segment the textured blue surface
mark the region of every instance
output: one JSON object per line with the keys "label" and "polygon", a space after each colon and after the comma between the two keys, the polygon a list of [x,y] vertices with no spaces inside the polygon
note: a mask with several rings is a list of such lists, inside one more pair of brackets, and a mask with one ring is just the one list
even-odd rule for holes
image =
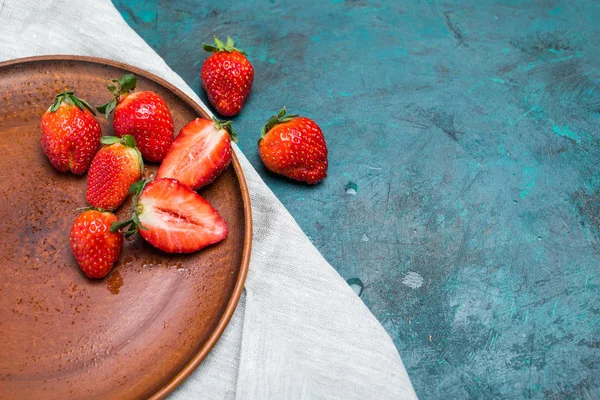
{"label": "textured blue surface", "polygon": [[[423,398],[600,398],[600,23],[600,5],[591,1],[448,1],[380,2],[368,0],[306,1],[267,0],[206,2],[120,1],[115,3],[127,20],[203,98],[198,72],[206,55],[200,47],[214,35],[232,35],[240,47],[248,52],[257,72],[249,103],[235,120],[242,150],[320,250],[344,278],[360,278],[365,285],[362,298],[386,328],[399,348],[417,392]],[[324,130],[330,150],[329,177],[317,187],[307,187],[279,179],[263,170],[255,144],[265,120],[282,106],[315,119]]]}

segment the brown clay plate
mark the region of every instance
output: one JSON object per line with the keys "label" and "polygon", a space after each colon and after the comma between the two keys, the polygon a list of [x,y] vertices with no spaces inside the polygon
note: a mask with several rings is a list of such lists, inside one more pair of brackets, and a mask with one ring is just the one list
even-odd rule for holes
{"label": "brown clay plate", "polygon": [[[69,248],[68,233],[78,207],[85,206],[86,177],[57,173],[46,159],[39,143],[39,119],[57,93],[69,89],[95,106],[108,100],[107,80],[131,72],[138,76],[138,90],[154,90],[165,99],[173,114],[176,132],[187,122],[199,116],[206,116],[202,109],[178,89],[152,74],[130,66],[111,61],[86,57],[49,56],[24,59],[0,63],[0,319],[0,398],[86,399],[105,398],[125,399],[163,397],[185,379],[210,351],[227,325],[241,294],[249,263],[251,236],[250,202],[243,174],[235,154],[231,166],[212,184],[198,192],[216,208],[228,223],[229,235],[223,242],[190,255],[170,255],[156,250],[139,237],[126,241],[120,261],[104,280],[90,281],[79,270]],[[110,121],[98,116],[104,135],[113,135]],[[118,216],[125,217],[130,206],[126,204],[119,209]],[[156,166],[149,165],[145,175],[155,174]]]}

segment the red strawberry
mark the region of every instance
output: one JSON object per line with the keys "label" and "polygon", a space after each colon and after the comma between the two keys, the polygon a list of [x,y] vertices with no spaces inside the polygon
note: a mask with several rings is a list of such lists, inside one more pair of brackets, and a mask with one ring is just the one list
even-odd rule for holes
{"label": "red strawberry", "polygon": [[226,238],[228,231],[227,224],[213,207],[203,198],[187,186],[174,179],[162,178],[148,183],[141,181],[133,186],[131,190],[137,190],[139,194],[134,198],[132,219],[112,225],[112,231],[121,229],[129,225],[129,229],[124,233],[127,237],[139,229],[141,236],[151,244],[161,250],[171,253],[191,253],[218,242]]}
{"label": "red strawberry", "polygon": [[113,210],[120,206],[128,195],[130,186],[141,178],[143,171],[143,161],[140,153],[136,146],[135,139],[128,134],[120,138],[113,136],[103,136],[101,142],[106,145],[95,156],[89,169],[86,196],[87,201],[91,206],[108,210]]}
{"label": "red strawberry", "polygon": [[254,75],[253,67],[246,57],[244,52],[234,47],[234,42],[229,36],[225,44],[215,37],[215,42],[216,46],[203,44],[204,50],[214,53],[206,59],[201,70],[201,78],[203,86],[207,93],[209,101],[216,109],[219,114],[226,116],[233,116],[239,113],[250,92],[253,83]]}
{"label": "red strawberry", "polygon": [[81,270],[90,278],[101,278],[107,275],[120,256],[123,243],[123,235],[118,232],[110,232],[111,224],[117,221],[116,216],[110,212],[97,210],[93,209],[89,209],[78,216],[75,220],[71,229],[69,237],[72,250]]}
{"label": "red strawberry", "polygon": [[238,141],[229,121],[212,120],[197,118],[183,127],[173,142],[157,173],[156,178],[173,178],[195,190],[210,183],[225,170],[230,163],[232,150],[231,145],[231,140]]}
{"label": "red strawberry", "polygon": [[318,183],[326,177],[328,162],[327,158],[328,152],[325,140],[321,130],[317,124],[310,119],[293,115],[286,115],[285,106],[278,115],[273,115],[262,130],[262,137],[259,142],[259,150],[260,156],[267,169],[292,179],[312,184]]}
{"label": "red strawberry", "polygon": [[165,102],[158,94],[148,91],[130,93],[135,89],[136,79],[134,75],[127,74],[120,80],[114,80],[108,86],[109,91],[113,94],[114,99],[108,103],[97,108],[99,112],[105,114],[107,119],[114,109],[113,127],[116,135],[120,137],[127,135],[133,136],[141,153],[145,159],[151,162],[161,162],[173,141],[174,131],[173,118]]}
{"label": "red strawberry", "polygon": [[40,139],[41,145],[51,164],[61,172],[71,171],[76,174],[82,174],[86,172],[100,145],[101,129],[89,104],[83,100],[76,97],[73,92],[62,92],[56,96],[55,101],[47,111],[42,115],[40,124],[42,132]]}

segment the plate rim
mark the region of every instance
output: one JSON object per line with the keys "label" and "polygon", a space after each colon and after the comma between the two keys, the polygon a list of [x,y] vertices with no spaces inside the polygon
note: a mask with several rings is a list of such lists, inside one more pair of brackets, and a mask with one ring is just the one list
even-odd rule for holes
{"label": "plate rim", "polygon": [[[232,162],[242,196],[244,215],[244,241],[240,268],[237,280],[224,312],[208,339],[192,359],[165,385],[152,394],[149,398],[154,400],[163,398],[181,384],[198,366],[206,357],[218,341],[229,322],[238,304],[243,290],[249,267],[252,243],[252,218],[250,197],[245,177],[235,151],[232,151]],[[70,61],[85,62],[110,66],[126,70],[158,84],[173,92],[176,96],[204,118],[210,118],[206,111],[196,102],[181,90],[169,82],[148,71],[123,62],[98,57],[77,55],[39,55],[8,60],[0,62],[0,69],[11,66],[36,62],[53,61]]]}

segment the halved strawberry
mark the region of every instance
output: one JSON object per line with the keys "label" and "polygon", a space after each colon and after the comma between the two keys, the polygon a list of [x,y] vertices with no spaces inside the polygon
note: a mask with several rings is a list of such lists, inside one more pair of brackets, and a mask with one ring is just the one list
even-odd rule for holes
{"label": "halved strawberry", "polygon": [[191,253],[227,238],[228,228],[226,223],[215,209],[203,198],[187,186],[174,179],[162,178],[151,182],[141,181],[131,186],[132,190],[137,192],[132,204],[133,212],[131,220],[115,223],[111,228],[112,233],[129,226],[124,236],[130,236],[139,230],[142,237],[158,249],[171,253]]}
{"label": "halved strawberry", "polygon": [[197,118],[184,126],[173,142],[157,173],[157,178],[173,178],[195,190],[210,183],[224,171],[230,163],[232,150],[230,140],[237,141],[237,137],[232,128],[231,121],[210,120],[201,118]]}

